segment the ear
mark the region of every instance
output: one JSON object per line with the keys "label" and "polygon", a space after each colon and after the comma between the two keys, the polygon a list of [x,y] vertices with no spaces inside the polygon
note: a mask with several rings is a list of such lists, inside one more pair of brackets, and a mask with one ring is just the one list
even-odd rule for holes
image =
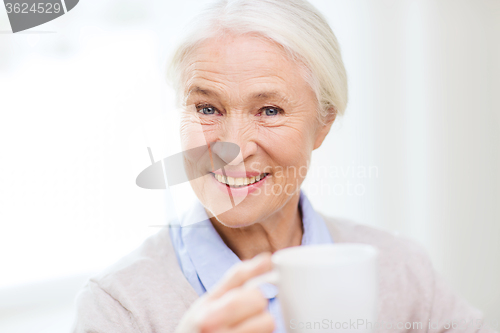
{"label": "ear", "polygon": [[326,136],[329,132],[332,125],[336,118],[337,114],[337,110],[332,107],[328,110],[328,112],[324,124],[319,123],[317,131],[314,145],[313,150],[314,150],[320,147],[324,140]]}

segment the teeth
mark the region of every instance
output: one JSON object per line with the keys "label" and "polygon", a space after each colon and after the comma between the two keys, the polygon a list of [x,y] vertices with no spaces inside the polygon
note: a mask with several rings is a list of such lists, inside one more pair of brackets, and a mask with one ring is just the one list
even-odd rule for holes
{"label": "teeth", "polygon": [[235,187],[240,187],[255,183],[259,181],[264,178],[267,174],[268,173],[265,173],[258,176],[249,178],[245,177],[241,178],[226,177],[222,175],[217,174],[213,174],[215,179],[224,184],[226,184]]}

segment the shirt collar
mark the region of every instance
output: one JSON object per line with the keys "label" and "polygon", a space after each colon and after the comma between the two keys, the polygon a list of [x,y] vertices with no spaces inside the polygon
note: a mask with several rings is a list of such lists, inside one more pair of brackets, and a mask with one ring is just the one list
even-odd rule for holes
{"label": "shirt collar", "polygon": [[299,206],[301,209],[302,215],[303,229],[304,231],[301,245],[307,245],[324,244],[333,243],[329,230],[321,216],[315,211],[312,205],[303,191],[300,191],[300,197]]}
{"label": "shirt collar", "polygon": [[[192,210],[185,216],[188,220],[195,216],[198,218],[203,217],[200,222],[187,226],[182,227],[181,234],[188,254],[194,266],[200,280],[206,290],[210,290],[233,265],[241,261],[232,250],[228,248],[211,223],[201,203],[198,200],[194,205]],[[315,212],[312,206],[302,190],[300,194],[299,204],[302,214],[303,230],[302,245],[324,244],[333,242],[325,223],[319,214]],[[271,284],[262,284],[261,289],[266,298],[271,299],[277,295],[277,288]]]}

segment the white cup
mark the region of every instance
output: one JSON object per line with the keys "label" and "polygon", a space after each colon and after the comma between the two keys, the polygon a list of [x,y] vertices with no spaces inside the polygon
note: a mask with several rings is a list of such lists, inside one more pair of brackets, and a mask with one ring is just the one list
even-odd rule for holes
{"label": "white cup", "polygon": [[273,271],[262,275],[247,282],[247,286],[258,285],[265,283],[275,284],[279,289],[278,297],[281,307],[285,325],[288,333],[323,332],[373,332],[372,328],[375,324],[377,312],[378,284],[377,262],[378,250],[372,246],[366,244],[348,243],[329,244],[292,247],[277,251],[272,255]]}

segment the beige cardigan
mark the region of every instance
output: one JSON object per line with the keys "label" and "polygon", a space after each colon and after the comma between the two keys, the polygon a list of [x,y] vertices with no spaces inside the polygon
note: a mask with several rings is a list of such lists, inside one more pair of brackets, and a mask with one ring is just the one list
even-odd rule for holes
{"label": "beige cardigan", "polygon": [[[134,332],[148,333],[152,332],[165,333],[174,332],[177,324],[185,312],[198,296],[184,276],[179,266],[168,232],[168,228],[164,227],[157,233],[151,236],[138,248],[98,275],[91,278],[77,296],[77,312],[73,332],[121,333]],[[483,317],[482,313],[472,307],[449,288],[435,272],[428,256],[421,246],[407,238],[375,228],[347,221],[323,217],[335,243],[348,242],[371,244],[380,250],[379,263],[379,278],[380,302],[377,322],[384,326],[376,332],[397,332],[408,331],[443,332],[445,322],[455,320],[457,324],[465,319],[469,325],[473,319],[473,325],[466,329],[450,329],[456,332],[494,332],[491,328],[475,329]],[[402,327],[408,323],[415,325],[415,329],[408,330]],[[428,329],[430,320],[439,329]],[[416,329],[416,321],[422,323],[422,329]]]}

